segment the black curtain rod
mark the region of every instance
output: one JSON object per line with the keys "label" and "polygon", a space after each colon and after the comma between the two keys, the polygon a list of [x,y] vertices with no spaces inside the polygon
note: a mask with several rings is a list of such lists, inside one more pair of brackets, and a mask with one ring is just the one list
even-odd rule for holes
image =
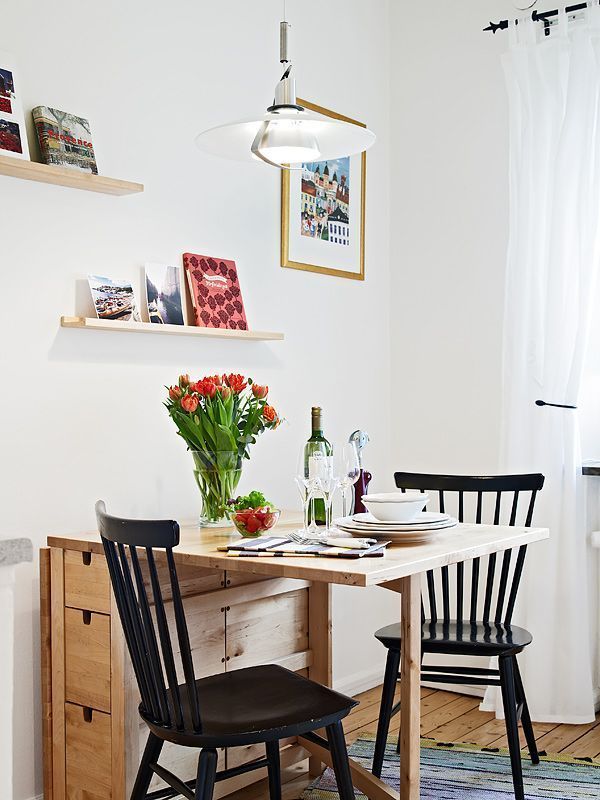
{"label": "black curtain rod", "polygon": [[[547,11],[539,12],[535,9],[532,13],[532,20],[542,22],[544,25],[546,36],[550,33],[551,18],[560,14],[558,9]],[[503,20],[497,23],[490,22],[488,26],[482,30],[489,31],[495,34],[499,30],[504,30],[509,28],[509,20]],[[588,3],[584,2],[566,8],[565,11],[571,13],[583,10],[588,7]]]}

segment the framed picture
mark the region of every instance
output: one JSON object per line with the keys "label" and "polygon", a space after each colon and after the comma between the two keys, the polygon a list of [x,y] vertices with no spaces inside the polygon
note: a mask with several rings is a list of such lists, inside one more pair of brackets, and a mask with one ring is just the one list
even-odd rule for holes
{"label": "framed picture", "polygon": [[12,57],[8,54],[0,51],[0,155],[4,155],[29,160],[29,153],[21,97],[21,89]]}
{"label": "framed picture", "polygon": [[[364,250],[366,187],[366,152],[357,155],[326,161],[304,163],[302,169],[282,170],[281,231],[281,267],[296,269],[357,280],[364,280]],[[299,104],[312,111],[338,120],[366,127],[365,124],[298,98]]]}

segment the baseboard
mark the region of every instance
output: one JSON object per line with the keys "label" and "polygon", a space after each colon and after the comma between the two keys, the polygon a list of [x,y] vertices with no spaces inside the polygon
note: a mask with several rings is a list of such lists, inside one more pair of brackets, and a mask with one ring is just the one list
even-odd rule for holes
{"label": "baseboard", "polygon": [[459,684],[459,685],[430,682],[428,681],[422,681],[422,686],[443,691],[456,693],[483,698],[485,691],[485,687]]}
{"label": "baseboard", "polygon": [[[334,682],[334,688],[341,693],[353,696],[373,688],[379,685],[383,682],[383,672],[381,667],[364,670],[353,674]],[[454,685],[422,681],[422,686],[445,691],[450,691],[471,696],[479,697],[483,697],[485,689],[479,686],[465,685]]]}
{"label": "baseboard", "polygon": [[353,696],[373,688],[379,685],[383,682],[383,670],[380,664],[377,668],[372,668],[364,670],[334,681],[334,686],[335,690],[347,695]]}

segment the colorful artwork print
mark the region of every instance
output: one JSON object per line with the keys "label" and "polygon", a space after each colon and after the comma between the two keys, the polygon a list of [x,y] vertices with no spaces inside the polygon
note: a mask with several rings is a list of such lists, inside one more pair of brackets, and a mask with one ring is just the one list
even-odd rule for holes
{"label": "colorful artwork print", "polygon": [[194,310],[196,325],[203,327],[222,328],[247,330],[247,322],[235,262],[206,256],[185,253],[183,259]]}
{"label": "colorful artwork print", "polygon": [[96,174],[98,170],[91,138],[91,132],[89,122],[85,119],[60,110],[44,106],[39,106],[33,109],[32,113],[37,132],[43,163],[78,169]]}
{"label": "colorful artwork print", "polygon": [[126,281],[118,280],[103,276],[89,275],[88,280],[96,312],[99,319],[130,321],[140,321],[132,285]]}
{"label": "colorful artwork print", "polygon": [[180,271],[179,267],[160,264],[145,264],[145,270],[147,305],[150,323],[184,325]]}
{"label": "colorful artwork print", "polygon": [[302,168],[300,208],[301,208],[300,231],[302,236],[318,239],[340,245],[350,246],[350,158],[346,157],[331,161],[303,163]]}
{"label": "colorful artwork print", "polygon": [[0,117],[0,150],[4,150],[10,153],[23,154],[23,146],[21,136],[20,127],[18,123]]}
{"label": "colorful artwork print", "polygon": [[29,159],[28,145],[21,99],[21,88],[12,56],[8,53],[0,52],[0,154],[23,159]]}
{"label": "colorful artwork print", "polygon": [[14,79],[12,71],[0,67],[0,97],[9,98],[14,94]]}

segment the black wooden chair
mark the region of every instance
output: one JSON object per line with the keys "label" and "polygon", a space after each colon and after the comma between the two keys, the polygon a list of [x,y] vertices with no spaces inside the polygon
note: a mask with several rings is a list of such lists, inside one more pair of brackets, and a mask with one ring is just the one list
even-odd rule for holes
{"label": "black wooden chair", "polygon": [[[173,521],[126,520],[107,515],[103,501],[96,503],[96,514],[117,606],[141,697],[139,713],[150,730],[130,800],[167,798],[182,795],[189,800],[211,800],[215,782],[259,768],[268,767],[270,799],[281,799],[279,740],[293,736],[304,736],[322,741],[330,750],[340,796],[344,800],[355,800],[341,721],[357,703],[349,698],[276,665],[256,666],[196,680],[173,550],[179,542],[179,525]],[[164,741],[200,749],[196,780],[186,782],[158,764]],[[154,556],[155,550],[165,551],[169,574],[176,636],[185,682],[178,684],[175,652]],[[217,772],[217,748],[247,746],[253,743],[265,743],[266,757],[251,763]],[[147,792],[154,772],[172,788]],[[144,569],[149,573],[151,592],[145,589]],[[321,727],[327,731],[327,741],[313,732]],[[140,557],[148,562],[142,567]]]}
{"label": "black wooden chair", "polygon": [[[481,558],[471,561],[470,576],[465,574],[465,563],[457,563],[453,569],[445,567],[427,572],[427,592],[422,601],[422,652],[449,655],[498,657],[498,669],[451,666],[421,666],[421,679],[438,683],[501,686],[516,800],[523,800],[524,796],[518,727],[520,717],[532,763],[540,763],[535,738],[516,657],[533,639],[527,630],[512,625],[512,617],[526,554],[527,545],[516,548],[516,557],[512,563],[513,550],[504,551],[498,575],[496,553],[488,557],[484,590],[480,591]],[[460,522],[465,522],[465,506],[470,499],[475,508],[474,523],[482,523],[486,496],[493,506],[493,524],[516,525],[520,495],[528,495],[528,504],[522,525],[531,526],[536,497],[545,482],[542,474],[472,477],[396,472],[395,483],[403,492],[409,489],[438,494],[440,512],[448,511],[449,491],[457,504],[456,514]],[[393,705],[396,683],[399,677],[401,640],[400,625],[396,623],[378,630],[375,636],[388,650],[372,772],[380,778],[391,717],[399,710],[400,704]],[[509,504],[503,502],[504,494],[509,494]]]}

